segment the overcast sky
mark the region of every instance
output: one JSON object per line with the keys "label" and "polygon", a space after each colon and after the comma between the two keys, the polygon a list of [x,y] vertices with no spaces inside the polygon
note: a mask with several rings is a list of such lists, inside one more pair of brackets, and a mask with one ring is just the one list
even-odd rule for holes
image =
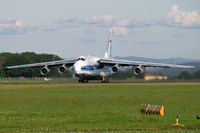
{"label": "overcast sky", "polygon": [[62,57],[76,57],[82,55],[89,55],[102,57],[104,54],[108,37],[108,28],[112,27],[114,32],[112,54],[114,56],[135,56],[155,58],[164,58],[179,57],[200,59],[200,0],[97,0],[15,0],[0,0],[0,52],[31,52],[56,54]]}

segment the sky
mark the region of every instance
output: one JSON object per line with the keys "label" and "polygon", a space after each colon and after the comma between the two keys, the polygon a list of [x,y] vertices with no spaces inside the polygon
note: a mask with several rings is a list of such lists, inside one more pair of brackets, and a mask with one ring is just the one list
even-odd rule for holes
{"label": "sky", "polygon": [[200,0],[117,0],[37,0],[0,0],[0,52],[12,52],[16,53],[27,52],[45,53],[54,54],[66,58],[76,57],[82,55],[87,55],[103,57],[105,52],[106,46],[108,40],[109,28],[113,28],[112,52],[112,56],[120,56],[124,57],[129,56],[133,56],[153,58],[170,58],[179,57],[196,59],[200,59]]}

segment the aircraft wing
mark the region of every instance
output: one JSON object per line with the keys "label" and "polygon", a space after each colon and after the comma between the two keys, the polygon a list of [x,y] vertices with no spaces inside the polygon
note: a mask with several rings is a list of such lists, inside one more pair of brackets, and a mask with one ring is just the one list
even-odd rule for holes
{"label": "aircraft wing", "polygon": [[65,64],[67,66],[71,66],[78,60],[76,59],[63,59],[65,60],[52,61],[39,63],[27,64],[21,65],[11,66],[5,67],[9,69],[16,68],[22,68],[33,67],[37,67],[52,66],[57,66]]}
{"label": "aircraft wing", "polygon": [[99,63],[103,65],[115,66],[113,65],[126,66],[136,66],[151,67],[156,67],[171,68],[195,68],[195,66],[191,66],[179,65],[171,64],[155,63],[149,62],[133,61],[124,60],[112,59],[101,59],[100,58]]}

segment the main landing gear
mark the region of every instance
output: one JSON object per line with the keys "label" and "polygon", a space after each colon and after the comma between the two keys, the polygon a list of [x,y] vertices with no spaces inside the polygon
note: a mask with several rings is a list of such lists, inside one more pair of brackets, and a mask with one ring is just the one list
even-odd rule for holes
{"label": "main landing gear", "polygon": [[[78,81],[78,83],[88,83],[88,79],[82,78],[81,77]],[[101,79],[102,83],[109,83],[110,82],[109,78],[102,77]],[[98,78],[97,80],[99,80]]]}
{"label": "main landing gear", "polygon": [[88,83],[88,80],[86,79],[81,78],[77,81],[80,83]]}

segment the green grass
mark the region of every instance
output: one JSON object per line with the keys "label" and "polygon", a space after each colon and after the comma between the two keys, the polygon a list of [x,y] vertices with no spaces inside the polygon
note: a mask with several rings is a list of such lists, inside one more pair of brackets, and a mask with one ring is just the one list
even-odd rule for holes
{"label": "green grass", "polygon": [[76,83],[78,82],[77,79],[69,78],[47,78],[51,80],[47,81],[43,80],[43,78],[38,79],[34,79],[33,77],[33,79],[25,78],[19,79],[21,78],[13,78],[6,80],[6,78],[2,79],[4,80],[0,80],[0,84],[40,84],[51,83],[55,84],[53,83]]}
{"label": "green grass", "polygon": [[[134,130],[138,132],[142,131],[146,132],[150,131],[155,132],[163,131],[168,132],[178,131],[183,132],[191,131],[196,132],[200,131],[200,120],[196,119],[196,115],[200,113],[200,83],[127,83],[119,84],[113,83],[115,84],[0,84],[0,131],[33,131],[37,132],[52,131],[72,131],[76,130],[83,131],[110,131],[123,132],[125,131],[130,132]],[[166,114],[164,117],[160,116],[144,116],[139,113],[140,104],[151,104],[164,105]],[[183,127],[177,127],[172,125],[175,121],[177,114],[179,117],[179,123],[186,125]]]}

